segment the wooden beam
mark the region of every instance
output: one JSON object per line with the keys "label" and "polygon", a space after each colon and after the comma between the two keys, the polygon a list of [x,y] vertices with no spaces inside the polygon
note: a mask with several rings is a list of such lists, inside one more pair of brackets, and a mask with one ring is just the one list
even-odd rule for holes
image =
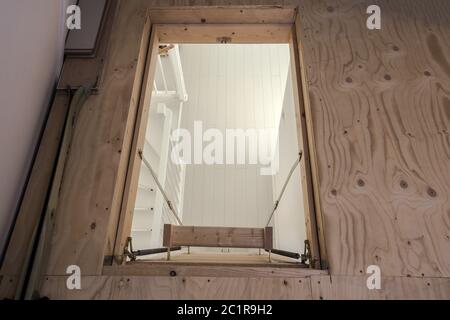
{"label": "wooden beam", "polygon": [[68,158],[60,193],[60,201],[55,214],[55,225],[49,259],[47,274],[64,275],[68,265],[77,264],[85,274],[101,274],[105,255],[112,255],[125,185],[125,180],[130,157],[135,121],[144,77],[147,51],[150,38],[150,22],[146,16],[146,4],[142,1],[121,1],[110,38],[110,46],[105,63],[103,87],[99,94],[90,97],[83,108],[75,129],[72,147]]}
{"label": "wooden beam", "polygon": [[[184,263],[172,261],[163,261],[159,262],[147,261],[139,261],[121,266],[105,266],[102,275],[121,276],[173,276],[175,271],[176,275],[182,277],[196,276],[209,277],[254,277],[263,278],[267,277],[288,278],[312,276],[313,275],[326,275],[328,271],[303,268],[299,266],[290,264],[278,264],[275,259],[269,264],[266,257],[264,257],[265,264],[260,263],[255,263],[225,264],[220,262],[212,263]],[[248,259],[247,255],[244,259]]]}
{"label": "wooden beam", "polygon": [[95,299],[104,300],[108,299],[113,300],[134,299],[138,300],[157,299],[196,299],[258,299],[265,300],[284,299],[312,299],[310,279],[305,277],[293,278],[267,277],[263,278],[251,277],[171,277],[167,276],[159,277],[137,276],[81,276],[82,290],[68,290],[66,284],[67,276],[47,276],[40,294],[52,300],[69,299],[81,299],[86,300]]}
{"label": "wooden beam", "polygon": [[132,142],[130,160],[128,166],[128,173],[126,179],[124,192],[121,206],[121,210],[117,230],[117,234],[110,232],[109,237],[115,244],[113,254],[117,258],[115,262],[122,263],[121,258],[128,237],[130,236],[134,209],[137,192],[141,165],[142,161],[139,155],[139,150],[143,150],[148,120],[149,118],[150,101],[152,96],[152,88],[154,81],[156,66],[157,56],[159,52],[158,47],[159,43],[154,29],[151,33],[150,42],[147,53],[147,62],[145,71],[141,96],[137,113]]}
{"label": "wooden beam", "polygon": [[307,81],[306,68],[302,53],[303,49],[299,40],[301,34],[299,17],[297,17],[290,44],[291,58],[296,63],[291,63],[292,78],[294,91],[294,101],[296,108],[296,118],[299,147],[303,152],[303,159],[300,167],[302,180],[303,194],[303,200],[305,208],[305,219],[307,235],[311,250],[312,261],[311,265],[316,268],[327,268],[328,266],[324,235],[323,221],[320,198],[319,179],[317,164],[316,144],[315,143],[311,108],[308,91],[309,92]]}
{"label": "wooden beam", "polygon": [[178,226],[165,224],[164,229],[163,244],[165,247],[178,246],[207,247],[251,248],[257,248],[272,249],[272,227],[262,228],[245,228],[223,227]]}
{"label": "wooden beam", "polygon": [[286,7],[276,6],[266,6],[238,6],[220,7],[216,6],[202,7],[194,7],[189,6],[181,7],[161,7],[149,9],[149,15],[152,22],[159,24],[221,24],[225,23],[246,24],[276,24],[285,23],[289,24],[294,22],[297,10],[295,6]]}
{"label": "wooden beam", "polygon": [[208,25],[204,24],[158,24],[158,31],[159,41],[163,43],[219,43],[223,42],[230,43],[246,43],[250,44],[265,43],[288,43],[290,39],[292,29],[290,24],[225,24],[216,25],[212,24]]}

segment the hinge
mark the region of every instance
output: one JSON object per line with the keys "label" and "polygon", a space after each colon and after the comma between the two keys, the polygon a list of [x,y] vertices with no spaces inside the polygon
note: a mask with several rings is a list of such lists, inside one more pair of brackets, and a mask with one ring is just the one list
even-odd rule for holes
{"label": "hinge", "polygon": [[218,39],[217,37],[217,42],[223,44],[228,44],[232,42],[232,38],[230,37],[219,37]]}
{"label": "hinge", "polygon": [[133,237],[128,237],[127,240],[124,250],[123,258],[126,259],[126,257],[129,257],[131,261],[135,261],[136,260],[136,256],[133,251],[132,238]]}
{"label": "hinge", "polygon": [[122,255],[112,256],[113,255],[104,256],[104,265],[112,265],[114,261],[121,266],[127,257],[129,257],[131,261],[135,261],[136,260],[136,256],[133,252],[132,239],[131,237],[128,237],[125,245],[124,250]]}
{"label": "hinge", "polygon": [[305,253],[301,254],[301,263],[304,264],[309,265],[313,267],[314,262],[312,261],[312,257],[311,253],[309,240],[305,240],[304,243],[304,252]]}

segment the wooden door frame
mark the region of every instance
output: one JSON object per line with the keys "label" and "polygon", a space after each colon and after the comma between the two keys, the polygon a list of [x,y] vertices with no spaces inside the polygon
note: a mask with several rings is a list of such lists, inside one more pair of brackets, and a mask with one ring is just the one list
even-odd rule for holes
{"label": "wooden door frame", "polygon": [[313,262],[312,267],[319,269],[327,268],[323,221],[319,196],[317,163],[316,152],[313,136],[311,113],[305,72],[303,65],[302,49],[298,37],[300,29],[296,7],[229,7],[225,8],[209,7],[194,8],[190,7],[176,8],[174,7],[148,9],[148,19],[152,22],[150,41],[145,63],[146,67],[133,134],[133,138],[122,201],[117,226],[109,232],[115,232],[113,258],[106,264],[126,264],[123,254],[131,229],[132,219],[137,190],[141,161],[139,153],[143,148],[152,91],[153,84],[159,43],[217,43],[223,39],[232,43],[287,43],[290,47],[292,79],[294,89],[294,100],[296,107],[296,117],[299,146],[304,146],[301,168],[301,179],[304,192],[305,222]]}

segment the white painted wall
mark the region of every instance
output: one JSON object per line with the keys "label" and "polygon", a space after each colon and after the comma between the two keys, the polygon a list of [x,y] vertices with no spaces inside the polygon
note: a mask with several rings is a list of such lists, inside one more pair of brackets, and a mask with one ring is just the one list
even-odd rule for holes
{"label": "white painted wall", "polygon": [[[299,166],[297,166],[286,188],[282,199],[274,216],[275,245],[279,249],[297,252],[303,252],[304,242],[306,238],[306,228],[304,215],[303,198],[303,192],[301,183]],[[274,201],[278,198],[280,192],[294,163],[298,157],[299,150],[298,145],[297,130],[292,81],[288,78],[284,98],[282,112],[279,125],[279,154],[280,168],[273,181]],[[292,77],[289,71],[288,77]]]}
{"label": "white painted wall", "polygon": [[[189,99],[184,108],[181,126],[192,132],[194,120],[203,120],[204,128],[217,128],[224,132],[226,128],[278,128],[289,63],[289,45],[181,45],[180,51]],[[184,225],[199,225],[249,227],[264,227],[273,205],[272,176],[260,176],[259,165],[187,165],[184,211]]]}
{"label": "white painted wall", "polygon": [[65,10],[68,4],[74,2],[67,0],[1,0],[0,5],[0,41],[1,45],[0,56],[0,148],[1,152],[0,161],[0,252],[2,251],[31,163],[34,152],[48,107],[53,88],[59,74],[62,62],[65,33]]}

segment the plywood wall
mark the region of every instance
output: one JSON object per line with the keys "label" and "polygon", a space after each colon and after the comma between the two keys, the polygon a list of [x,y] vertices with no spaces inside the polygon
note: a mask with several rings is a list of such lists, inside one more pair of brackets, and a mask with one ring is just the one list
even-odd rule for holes
{"label": "plywood wall", "polygon": [[[325,220],[325,235],[331,274],[357,275],[363,273],[369,264],[379,265],[384,275],[397,276],[450,276],[450,100],[450,3],[446,1],[349,1],[323,1],[305,2],[300,14],[303,48],[314,135],[316,142],[321,204]],[[382,29],[370,31],[366,27],[366,9],[371,3],[380,5],[382,12]]]}
{"label": "plywood wall", "polygon": [[[386,276],[427,276],[450,277],[450,271],[450,44],[450,2],[443,0],[418,1],[406,0],[391,1],[385,0],[300,0],[296,1],[257,1],[258,4],[299,5],[299,30],[306,74],[307,99],[311,102],[308,117],[312,124],[318,169],[320,206],[325,220],[324,230],[331,274],[360,275],[371,264],[379,265]],[[382,30],[368,30],[366,8],[374,4],[381,6]],[[230,1],[230,5],[257,4],[253,1]],[[184,1],[173,1],[177,5],[189,5]],[[224,5],[224,1],[215,1],[213,5]],[[160,0],[154,4],[165,5]]]}

